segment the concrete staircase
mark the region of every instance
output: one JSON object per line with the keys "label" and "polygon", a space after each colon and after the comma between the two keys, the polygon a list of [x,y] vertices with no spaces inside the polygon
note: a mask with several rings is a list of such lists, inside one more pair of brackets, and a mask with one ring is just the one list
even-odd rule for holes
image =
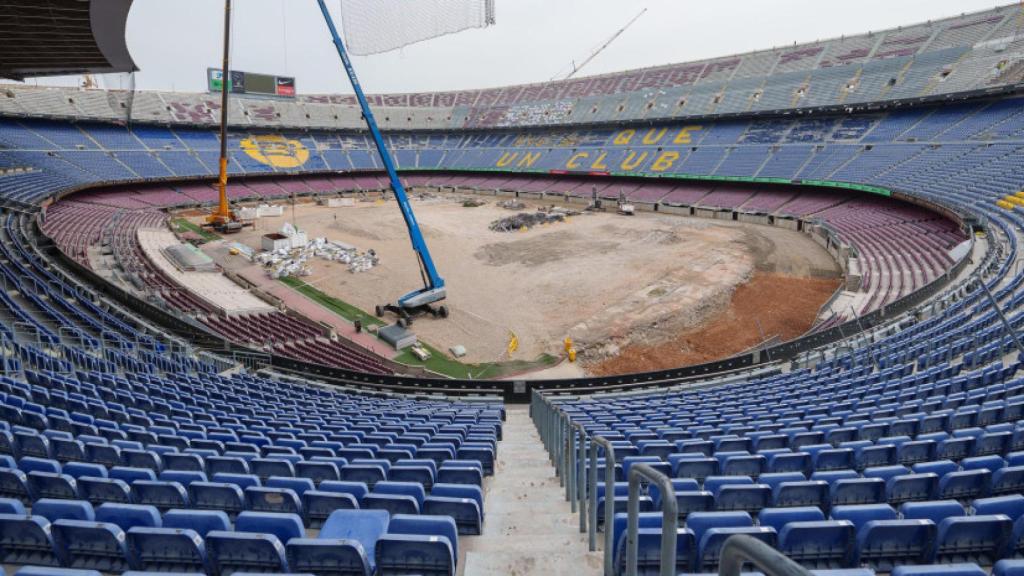
{"label": "concrete staircase", "polygon": [[522,405],[508,405],[495,473],[485,484],[485,518],[483,536],[460,538],[459,574],[467,576],[600,576],[603,572],[603,559],[600,551],[591,553],[587,548],[587,535],[579,533],[579,517],[571,512],[548,455],[529,416],[529,407]]}

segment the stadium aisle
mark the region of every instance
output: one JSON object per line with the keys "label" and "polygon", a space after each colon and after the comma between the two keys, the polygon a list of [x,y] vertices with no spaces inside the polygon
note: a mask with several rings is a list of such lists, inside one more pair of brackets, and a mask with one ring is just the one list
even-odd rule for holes
{"label": "stadium aisle", "polygon": [[586,535],[579,533],[578,516],[571,513],[548,456],[530,419],[528,406],[509,405],[495,475],[487,485],[485,499],[487,503],[484,534],[478,537],[467,537],[460,540],[460,546],[467,555],[459,561],[460,573],[469,576],[519,576],[546,575],[599,576],[602,572],[602,557],[600,552],[588,553]]}

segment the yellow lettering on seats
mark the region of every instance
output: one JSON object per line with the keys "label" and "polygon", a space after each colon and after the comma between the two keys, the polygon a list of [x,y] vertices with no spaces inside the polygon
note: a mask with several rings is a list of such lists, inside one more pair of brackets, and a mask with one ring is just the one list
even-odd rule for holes
{"label": "yellow lettering on seats", "polygon": [[656,132],[656,130],[652,128],[644,135],[643,140],[643,144],[648,145],[653,145],[658,143],[664,136],[667,131],[667,128],[663,128]]}
{"label": "yellow lettering on seats", "polygon": [[591,166],[591,169],[596,170],[605,170],[608,168],[604,161],[607,156],[607,152],[602,151],[598,157],[595,160]]}
{"label": "yellow lettering on seats", "polygon": [[691,144],[693,139],[691,132],[702,130],[702,126],[688,126],[683,128],[682,128],[673,141],[674,144]]}
{"label": "yellow lettering on seats", "polygon": [[621,163],[620,168],[625,171],[632,171],[641,165],[648,155],[646,151],[639,154],[635,151],[631,151],[626,159]]}
{"label": "yellow lettering on seats", "polygon": [[635,135],[636,131],[633,129],[627,129],[618,133],[613,140],[614,145],[628,145],[632,140]]}
{"label": "yellow lettering on seats", "polygon": [[522,158],[517,165],[519,167],[531,167],[541,156],[541,152],[537,151],[533,152],[525,152]]}
{"label": "yellow lettering on seats", "polygon": [[580,167],[580,161],[584,159],[589,157],[589,152],[579,152],[570,157],[565,166],[570,169],[575,169]]}
{"label": "yellow lettering on seats", "polygon": [[517,152],[504,152],[498,160],[497,159],[496,166],[499,167],[506,167],[512,164],[514,160],[518,157],[519,153]]}
{"label": "yellow lettering on seats", "polygon": [[657,172],[662,172],[671,168],[675,161],[679,159],[680,155],[678,152],[672,151],[665,151],[656,158],[651,167],[651,170]]}

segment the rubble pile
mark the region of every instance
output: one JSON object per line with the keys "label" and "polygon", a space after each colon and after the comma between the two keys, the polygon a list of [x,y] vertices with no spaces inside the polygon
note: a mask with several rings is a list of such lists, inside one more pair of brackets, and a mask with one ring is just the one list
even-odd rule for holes
{"label": "rubble pile", "polygon": [[502,218],[491,223],[490,230],[497,232],[513,232],[532,228],[539,225],[543,225],[558,222],[563,222],[566,217],[576,214],[570,211],[558,211],[544,212],[538,211],[536,212],[525,212]]}
{"label": "rubble pile", "polygon": [[311,273],[309,261],[315,258],[347,264],[349,273],[367,272],[379,264],[379,258],[375,251],[371,249],[361,253],[356,247],[336,241],[330,241],[325,238],[316,238],[304,247],[260,253],[254,259],[267,269],[269,275],[275,279],[293,276],[307,276]]}
{"label": "rubble pile", "polygon": [[526,209],[526,205],[520,201],[515,199],[510,199],[501,201],[496,204],[498,207],[510,210],[518,211]]}

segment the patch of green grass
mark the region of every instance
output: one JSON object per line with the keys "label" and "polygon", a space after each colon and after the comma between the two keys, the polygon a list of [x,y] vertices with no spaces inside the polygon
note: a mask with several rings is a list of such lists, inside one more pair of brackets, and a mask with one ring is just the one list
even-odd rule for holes
{"label": "patch of green grass", "polygon": [[[522,360],[476,364],[460,362],[427,343],[420,341],[421,345],[431,353],[431,357],[425,362],[421,361],[407,349],[394,358],[395,362],[409,366],[420,367],[435,373],[454,378],[497,378],[512,374],[555,365],[559,361],[555,357],[545,354],[532,361]],[[279,280],[307,297],[349,321],[361,320],[364,326],[383,326],[388,324],[381,319],[369,314],[354,306],[324,293],[298,278],[286,277]]]}
{"label": "patch of green grass", "polygon": [[466,379],[497,378],[534,369],[552,366],[558,362],[557,358],[545,354],[532,361],[518,360],[474,364],[470,363],[464,363],[450,357],[427,343],[420,341],[421,345],[431,353],[431,357],[425,362],[421,361],[407,349],[393,360],[405,365],[422,367],[432,372],[455,378]]}
{"label": "patch of green grass", "polygon": [[184,218],[177,218],[172,221],[172,224],[177,232],[184,232],[188,231],[196,234],[207,242],[218,240],[222,237],[217,234],[201,227]]}
{"label": "patch of green grass", "polygon": [[305,296],[353,323],[358,319],[365,326],[377,325],[382,327],[386,323],[378,318],[365,312],[358,308],[326,294],[298,278],[287,277],[279,279],[284,283]]}

